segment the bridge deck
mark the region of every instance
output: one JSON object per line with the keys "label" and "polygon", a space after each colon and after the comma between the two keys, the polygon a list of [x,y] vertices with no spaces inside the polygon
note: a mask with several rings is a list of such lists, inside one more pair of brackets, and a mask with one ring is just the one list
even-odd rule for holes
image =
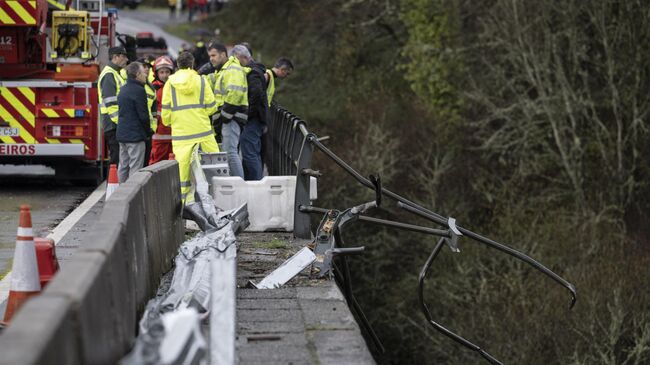
{"label": "bridge deck", "polygon": [[279,233],[243,233],[238,236],[239,250],[238,254],[237,333],[237,353],[241,364],[375,364],[358,327],[339,289],[332,281],[312,279],[304,272],[279,289],[268,290],[244,289],[248,280],[259,282],[263,277],[304,246],[308,241],[293,239],[291,234]]}
{"label": "bridge deck", "polygon": [[[362,336],[358,325],[350,312],[341,292],[333,281],[312,279],[304,272],[279,289],[263,290],[245,288],[249,280],[257,282],[308,243],[304,240],[294,239],[291,233],[242,233],[237,236],[238,251],[237,286],[237,355],[240,364],[375,364]],[[59,241],[56,250],[60,264],[64,268],[77,251],[84,246],[86,234],[98,220],[104,205],[103,198],[91,206]],[[4,312],[6,292],[0,291],[0,313]]]}

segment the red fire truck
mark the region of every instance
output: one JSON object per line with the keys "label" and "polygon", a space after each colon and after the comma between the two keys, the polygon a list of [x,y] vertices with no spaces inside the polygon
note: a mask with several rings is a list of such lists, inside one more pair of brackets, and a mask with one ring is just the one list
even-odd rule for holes
{"label": "red fire truck", "polygon": [[112,11],[106,11],[103,0],[68,0],[65,4],[52,0],[0,0],[0,164],[38,164],[53,167],[57,178],[101,181],[104,171],[105,151],[99,114],[97,80],[101,67],[107,62],[107,49],[115,43],[115,26],[116,14]]}

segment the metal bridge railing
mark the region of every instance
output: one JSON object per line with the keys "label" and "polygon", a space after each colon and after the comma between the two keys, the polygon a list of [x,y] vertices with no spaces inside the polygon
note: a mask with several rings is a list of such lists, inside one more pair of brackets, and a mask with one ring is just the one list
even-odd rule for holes
{"label": "metal bridge railing", "polygon": [[271,109],[272,116],[268,124],[271,140],[267,150],[271,157],[269,163],[269,174],[273,176],[279,176],[296,175],[295,205],[294,210],[294,235],[298,238],[311,238],[310,223],[310,217],[308,213],[300,211],[300,206],[310,206],[310,176],[319,176],[316,171],[311,170],[311,161],[314,147],[312,142],[317,137],[307,130],[306,122],[274,103]]}
{"label": "metal bridge railing", "polygon": [[[383,346],[371,327],[353,294],[349,267],[346,256],[363,252],[364,247],[346,248],[342,233],[345,226],[358,220],[393,228],[421,233],[441,237],[421,269],[418,281],[418,295],[422,312],[427,321],[434,329],[466,348],[476,352],[492,365],[502,363],[483,349],[439,324],[433,320],[423,295],[424,283],[432,264],[445,245],[453,252],[459,252],[458,243],[461,238],[476,243],[485,245],[491,248],[525,262],[568,290],[571,295],[571,308],[576,301],[576,289],[572,284],[529,256],[512,248],[457,225],[455,219],[438,214],[381,186],[381,178],[373,176],[364,177],[323,144],[319,138],[308,130],[306,122],[274,102],[270,111],[271,117],[268,123],[270,140],[265,152],[271,157],[267,161],[270,175],[296,175],[296,183],[294,217],[294,235],[299,238],[312,239],[310,214],[319,214],[323,217],[310,246],[317,258],[313,265],[313,269],[321,277],[325,276],[334,277],[343,291],[349,306],[379,351],[383,352]],[[313,207],[310,201],[310,176],[319,177],[321,173],[312,169],[311,162],[314,149],[317,149],[361,184],[375,191],[376,200],[342,210]],[[381,219],[364,215],[368,210],[381,207],[382,195],[398,202],[395,206],[442,227],[438,229],[400,222]]]}

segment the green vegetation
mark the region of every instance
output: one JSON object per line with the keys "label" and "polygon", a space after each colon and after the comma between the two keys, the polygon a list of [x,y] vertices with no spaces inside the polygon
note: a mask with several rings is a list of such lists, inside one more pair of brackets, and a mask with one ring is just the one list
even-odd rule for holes
{"label": "green vegetation", "polygon": [[283,240],[277,238],[273,238],[271,241],[267,242],[253,242],[253,246],[257,248],[268,249],[283,249],[288,248],[288,244]]}
{"label": "green vegetation", "polygon": [[[461,225],[526,252],[575,284],[578,290],[577,307],[568,311],[569,294],[525,265],[462,238],[460,255],[444,249],[427,282],[426,296],[434,318],[478,344],[508,364],[641,364],[650,362],[649,227],[650,175],[648,125],[650,96],[650,5],[640,1],[574,0],[559,2],[496,0],[481,2],[433,0],[336,0],[324,2],[290,0],[232,1],[208,26],[219,28],[226,44],[248,40],[258,58],[269,66],[278,55],[291,56],[298,69],[289,79],[278,82],[277,101],[309,122],[312,131],[333,137],[327,143],[337,153],[365,174],[380,173],[386,186],[442,214],[454,216]],[[477,364],[482,359],[429,328],[419,310],[416,288],[418,273],[434,244],[434,238],[391,231],[356,222],[347,233],[351,241],[363,243],[369,248],[364,256],[352,258],[356,295],[387,349],[385,355],[375,354],[379,363]],[[343,208],[373,196],[318,153],[313,164],[326,175],[319,181],[319,205]],[[376,215],[409,222],[415,218],[388,205]]]}

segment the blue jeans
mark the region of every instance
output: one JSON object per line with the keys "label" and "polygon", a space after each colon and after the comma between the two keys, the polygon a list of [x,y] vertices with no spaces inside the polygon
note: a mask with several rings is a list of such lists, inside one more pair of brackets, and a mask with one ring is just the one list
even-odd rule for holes
{"label": "blue jeans", "polygon": [[261,180],[263,177],[263,169],[261,155],[262,139],[263,131],[265,126],[259,120],[253,119],[249,119],[241,135],[240,140],[242,155],[245,180]]}
{"label": "blue jeans", "polygon": [[239,124],[234,121],[222,125],[223,142],[222,143],[224,151],[227,153],[228,163],[230,171],[230,176],[238,176],[244,179],[244,173],[241,159],[240,159],[238,151],[241,130]]}

